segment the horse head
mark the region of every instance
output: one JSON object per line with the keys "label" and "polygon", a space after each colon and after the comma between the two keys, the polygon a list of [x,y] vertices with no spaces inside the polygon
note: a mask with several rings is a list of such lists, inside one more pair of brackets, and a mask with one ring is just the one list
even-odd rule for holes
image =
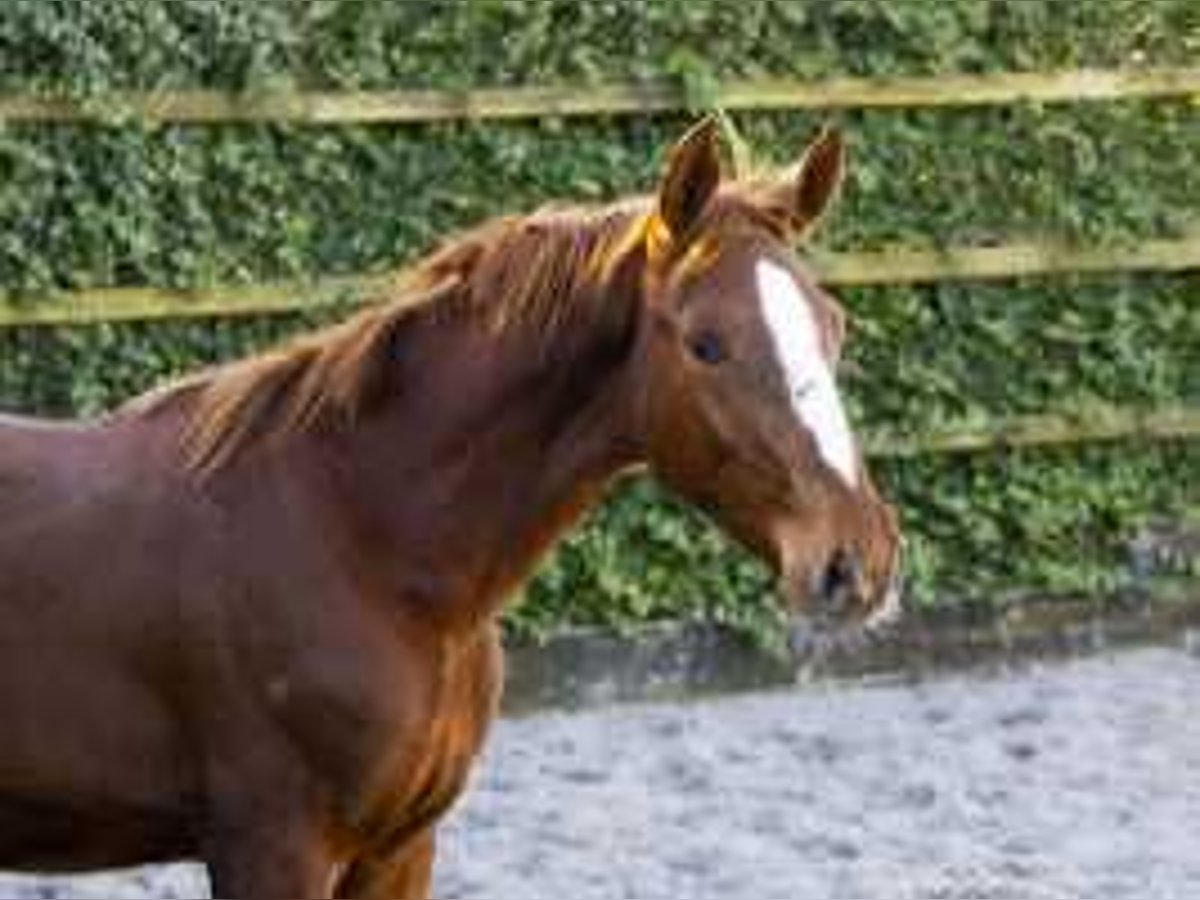
{"label": "horse head", "polygon": [[874,488],[841,402],[835,376],[846,333],[845,316],[837,300],[821,286],[791,246],[811,230],[835,199],[846,163],[843,142],[838,132],[826,128],[805,151],[799,164],[782,178],[753,182],[723,182],[718,129],[708,120],[686,133],[670,154],[647,233],[642,295],[645,308],[636,351],[641,396],[639,406],[646,461],[653,474],[686,500],[706,511],[721,527],[768,562],[778,575],[800,638],[838,635],[893,619],[899,610],[900,537],[895,513]]}

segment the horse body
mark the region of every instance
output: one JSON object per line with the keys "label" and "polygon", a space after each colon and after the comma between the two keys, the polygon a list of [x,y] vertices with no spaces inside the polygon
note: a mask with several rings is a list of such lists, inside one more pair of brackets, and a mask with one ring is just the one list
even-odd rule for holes
{"label": "horse body", "polygon": [[[169,639],[176,586],[166,568],[149,571],[135,555],[154,547],[152,525],[134,504],[147,494],[130,490],[137,473],[118,463],[120,438],[97,426],[51,425],[7,418],[0,425],[0,643],[0,707],[3,711],[4,737],[0,763],[0,866],[113,865],[146,850],[125,835],[143,831],[168,854],[176,842],[168,836],[187,820],[182,808],[200,793],[178,761],[186,759],[183,736],[174,725],[170,702],[153,676],[166,674],[173,654]],[[161,600],[155,604],[129,603],[148,591]],[[116,722],[109,717],[115,708],[131,712]]]}
{"label": "horse body", "polygon": [[[768,361],[769,336],[750,305],[728,298],[752,289],[755,260],[773,254],[803,279],[765,215],[771,202],[716,196],[711,128],[677,147],[657,204],[621,204],[592,217],[558,213],[496,223],[468,234],[422,265],[403,297],[296,345],[171,386],[91,423],[54,425],[13,418],[0,420],[0,799],[0,867],[74,869],[188,858],[206,862],[217,896],[364,896],[420,898],[428,894],[436,822],[462,789],[497,706],[502,667],[495,615],[549,547],[628,468],[646,465],[779,569],[797,605],[817,597],[823,622],[873,616],[895,576],[896,534],[890,513],[856,471],[834,472],[792,418],[808,409]],[[831,143],[807,165],[783,211],[812,220],[832,191]],[[810,285],[813,319],[836,344],[832,306]]]}
{"label": "horse body", "polygon": [[[301,498],[274,494],[271,471],[246,472],[265,481],[230,505],[195,492],[154,448],[154,433],[119,421],[89,428],[50,430],[6,423],[2,432],[0,562],[0,697],[5,733],[0,760],[0,865],[53,869],[119,865],[204,854],[213,829],[239,834],[264,808],[283,807],[278,823],[295,815],[285,806],[325,794],[330,831],[346,828],[345,840],[366,842],[377,803],[388,810],[387,830],[399,828],[394,809],[418,803],[446,804],[437,792],[460,784],[492,701],[494,636],[485,625],[461,648],[414,639],[422,632],[407,625],[402,586],[363,589],[369,566],[350,570],[337,556],[335,526],[306,519]],[[456,710],[467,725],[437,720],[443,709]],[[273,575],[281,558],[291,559],[286,579]],[[262,528],[272,537],[246,542],[247,533]],[[277,795],[297,789],[297,800]]]}
{"label": "horse body", "polygon": [[[83,427],[12,420],[0,432],[0,505],[6,516],[0,531],[0,703],[7,727],[0,768],[0,834],[22,837],[0,842],[0,865],[47,868],[108,866],[207,854],[212,832],[241,835],[270,808],[269,827],[319,812],[328,852],[388,853],[420,836],[459,792],[495,707],[500,681],[499,644],[491,612],[619,465],[619,455],[589,442],[570,417],[545,413],[565,400],[549,395],[518,407],[495,401],[530,380],[551,395],[556,382],[514,364],[505,380],[484,379],[478,356],[441,338],[438,355],[385,411],[352,431],[299,437],[284,450],[230,467],[219,481],[202,487],[180,470],[176,451],[193,397],[182,393],[148,415],[125,413]],[[547,452],[557,459],[558,478],[544,478]],[[405,503],[393,502],[396,485],[404,488]],[[570,397],[586,417],[593,407]],[[425,352],[410,340],[409,359]]]}

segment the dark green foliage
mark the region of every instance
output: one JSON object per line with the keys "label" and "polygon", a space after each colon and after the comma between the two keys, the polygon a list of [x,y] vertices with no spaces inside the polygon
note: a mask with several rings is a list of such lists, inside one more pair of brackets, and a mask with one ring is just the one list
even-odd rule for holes
{"label": "dark green foliage", "polygon": [[[662,152],[685,122],[668,120],[432,126],[401,128],[288,129],[273,127],[162,128],[12,127],[0,135],[0,290],[21,294],[112,284],[186,285],[362,271],[391,265],[429,246],[437,237],[488,215],[532,207],[557,197],[585,202],[651,188]],[[846,117],[853,143],[852,179],[843,205],[820,240],[827,246],[844,248],[886,244],[984,243],[1039,234],[1110,243],[1151,236],[1172,236],[1196,225],[1200,199],[1200,116],[1189,102],[861,114]],[[816,124],[811,116],[777,114],[740,117],[745,134],[761,155],[781,163],[794,161]]]}
{"label": "dark green foliage", "polygon": [[703,0],[249,0],[8,0],[0,17],[0,85],[94,94],[116,88],[165,88],[183,85],[246,89],[293,85],[310,88],[460,87],[484,84],[573,83],[632,78],[723,76],[930,73],[1193,61],[1200,41],[1200,14],[1192,0]]}
{"label": "dark green foliage", "polygon": [[[667,76],[683,79],[699,102],[715,79],[740,76],[922,73],[1193,62],[1200,49],[1200,4],[1188,0],[405,0],[13,0],[0,6],[0,90],[42,89],[97,98],[119,88],[362,88],[567,83]],[[0,294],[23,297],[103,285],[186,286],[375,270],[411,258],[448,232],[484,216],[557,199],[592,201],[650,187],[664,147],[686,120],[669,117],[357,128],[70,126],[0,126]],[[845,113],[853,144],[852,180],[840,210],[821,237],[823,247],[981,243],[1045,236],[1103,245],[1179,235],[1200,224],[1200,119],[1194,101]],[[1060,411],[1084,415],[1096,405],[1162,406],[1200,403],[1200,276],[1190,274],[846,290],[855,333],[845,373],[853,415],[863,429],[900,435],[1000,415]],[[1023,588],[1075,592],[1111,589],[1121,578],[1126,542],[1146,520],[1200,508],[1198,446],[1177,441],[876,462],[878,478],[903,506],[918,597],[979,599]],[[641,482],[617,497],[554,558],[511,621],[532,634],[583,622],[622,627],[648,619],[702,614],[761,632],[774,616],[759,566]],[[336,312],[260,320],[0,331],[0,407],[64,415],[99,411],[167,376],[247,352]],[[753,148],[770,162],[789,162],[817,122],[809,115],[763,114],[736,119]]]}
{"label": "dark green foliage", "polygon": [[856,420],[874,429],[908,435],[932,427],[1050,411],[1086,416],[1089,407],[1118,406],[1148,409],[1200,401],[1200,283],[1195,276],[1113,276],[983,284],[961,283],[915,288],[861,288],[844,295],[854,317],[845,380]]}
{"label": "dark green foliage", "polygon": [[243,355],[284,338],[288,334],[328,318],[333,311],[325,310],[319,314],[248,320],[139,324],[109,324],[72,328],[39,328],[0,330],[0,408],[55,416],[94,415],[117,405],[125,399],[167,379],[219,361]]}
{"label": "dark green foliage", "polygon": [[1006,593],[1106,594],[1126,584],[1130,537],[1150,521],[1177,519],[1197,510],[1200,494],[1195,475],[1200,469],[1200,448],[1195,441],[1157,444],[1108,444],[1059,449],[894,461],[881,466],[879,475],[903,510],[909,545],[909,568],[918,604],[1001,600]]}

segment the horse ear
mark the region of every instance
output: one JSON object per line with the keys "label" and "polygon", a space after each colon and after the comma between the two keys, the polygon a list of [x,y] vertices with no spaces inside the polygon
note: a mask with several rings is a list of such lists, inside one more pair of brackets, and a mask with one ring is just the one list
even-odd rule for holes
{"label": "horse ear", "polygon": [[683,239],[699,219],[718,188],[721,178],[721,163],[719,143],[719,127],[716,119],[710,116],[705,118],[688,130],[670,151],[658,194],[658,215],[673,240]]}
{"label": "horse ear", "polygon": [[836,200],[844,175],[846,163],[845,141],[839,129],[826,124],[806,149],[799,164],[788,172],[783,181],[769,189],[767,196],[767,204],[782,211],[791,227],[798,233],[807,232],[820,220]]}

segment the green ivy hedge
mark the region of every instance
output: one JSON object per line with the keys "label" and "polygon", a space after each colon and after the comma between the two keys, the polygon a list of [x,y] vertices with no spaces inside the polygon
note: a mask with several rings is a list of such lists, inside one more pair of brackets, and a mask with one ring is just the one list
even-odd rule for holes
{"label": "green ivy hedge", "polygon": [[[377,0],[61,0],[0,5],[0,90],[40,89],[89,96],[120,88],[374,88],[681,78],[700,95],[719,76],[917,73],[1191,62],[1200,46],[1199,6],[1190,0],[963,0],[951,3],[880,0]],[[19,298],[106,285],[187,286],[375,270],[414,256],[446,232],[493,213],[558,199],[597,200],[648,187],[684,116],[356,128],[73,126],[0,125],[0,293]],[[843,206],[820,240],[828,248],[987,242],[1044,235],[1095,245],[1182,234],[1196,228],[1200,201],[1200,115],[1194,102],[1142,102],[846,113],[855,159]],[[907,435],[934,426],[1020,413],[1200,403],[1200,276],[1194,273],[846,290],[856,332],[845,374],[853,414],[860,427]],[[1019,589],[1100,593],[1121,583],[1127,539],[1153,517],[1200,514],[1198,445],[1166,442],[877,461],[878,476],[904,509],[917,597],[978,600]],[[555,557],[512,617],[514,625],[536,634],[579,622],[621,627],[648,619],[699,614],[755,629],[771,619],[759,567],[641,482],[615,499]],[[0,407],[63,415],[98,411],[162,378],[252,349],[336,315],[330,310],[270,319],[0,330]],[[763,157],[787,161],[811,131],[815,116],[777,113],[738,116],[738,127]]]}
{"label": "green ivy hedge", "polygon": [[[429,246],[437,237],[488,215],[531,207],[553,198],[603,199],[652,187],[662,154],[687,120],[667,119],[357,128],[203,127],[137,128],[13,126],[0,134],[0,286],[10,294],[32,295],[70,288],[120,284],[191,285],[353,272],[386,267]],[[821,239],[826,246],[841,248],[887,244],[985,243],[1041,234],[1097,243],[1176,235],[1200,224],[1200,183],[1200,118],[1193,103],[1177,102],[863,113],[843,117],[853,141],[853,165],[845,202]],[[817,120],[803,114],[739,116],[746,139],[766,158],[790,163],[809,137]]]}
{"label": "green ivy hedge", "polygon": [[201,85],[233,89],[291,86],[314,88],[459,87],[487,84],[572,83],[671,76],[702,79],[716,71],[729,76],[928,73],[1194,61],[1200,42],[1200,16],[1191,0],[958,0],[942,3],[917,0],[400,0],[56,0],[49,2],[15,0],[0,15],[0,86],[94,94],[117,88],[143,89]]}

